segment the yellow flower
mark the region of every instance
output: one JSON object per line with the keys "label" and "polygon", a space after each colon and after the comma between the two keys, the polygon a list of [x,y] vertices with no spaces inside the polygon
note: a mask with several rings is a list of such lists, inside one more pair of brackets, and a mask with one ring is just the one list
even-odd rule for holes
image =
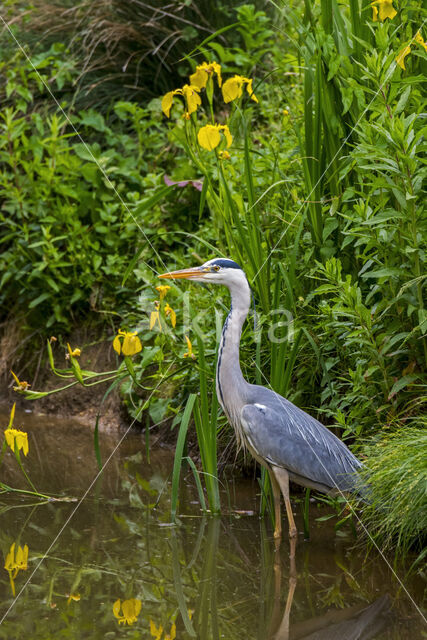
{"label": "yellow flower", "polygon": [[155,310],[151,312],[150,317],[149,329],[152,330],[156,324],[156,322],[159,326],[160,331],[162,331],[162,327],[160,317],[160,304],[157,300],[155,303]]}
{"label": "yellow flower", "polygon": [[212,125],[208,124],[200,129],[197,137],[199,143],[201,147],[210,151],[216,148],[219,144],[221,140],[220,132],[223,132],[228,148],[232,143],[232,136],[227,125]]}
{"label": "yellow flower", "polygon": [[79,357],[81,354],[81,350],[78,348],[74,348],[76,349],[72,350],[69,343],[67,343],[67,347],[69,356],[72,357]]}
{"label": "yellow flower", "polygon": [[[150,633],[152,637],[156,640],[161,640],[163,633],[163,628],[160,624],[158,628],[152,619],[150,619]],[[176,636],[176,626],[174,622],[171,626],[170,633],[164,635],[164,640],[175,640]]]}
{"label": "yellow flower", "polygon": [[[113,341],[113,349],[120,355],[121,352],[124,356],[132,356],[141,351],[142,349],[141,341],[137,335],[137,332],[126,332],[119,329],[118,334]],[[123,337],[123,342],[120,341]]]}
{"label": "yellow flower", "polygon": [[201,104],[201,99],[197,91],[197,88],[187,84],[183,86],[182,91],[187,104],[187,110],[188,114],[194,113]]}
{"label": "yellow flower", "polygon": [[7,445],[15,452],[15,445],[18,451],[22,449],[25,456],[27,455],[29,450],[28,441],[28,437],[27,433],[13,428],[7,428],[4,432]]}
{"label": "yellow flower", "polygon": [[247,92],[252,100],[258,103],[258,100],[255,94],[254,94],[252,85],[253,81],[252,79],[248,79],[244,78],[244,80],[246,83],[246,88]]}
{"label": "yellow flower", "polygon": [[396,61],[399,66],[404,70],[406,69],[404,60],[406,56],[410,54],[411,50],[410,46],[408,45],[400,52],[396,58]]}
{"label": "yellow flower", "polygon": [[252,80],[239,75],[235,75],[234,77],[229,79],[223,84],[222,88],[223,98],[226,103],[230,102],[242,96],[243,85],[246,85],[247,92],[253,101],[259,102],[253,91],[252,84]]}
{"label": "yellow flower", "polygon": [[172,307],[167,303],[165,306],[165,309],[164,309],[166,316],[170,316],[172,327],[175,328],[176,324],[176,313]]}
{"label": "yellow flower", "polygon": [[9,551],[6,557],[4,568],[9,574],[10,582],[13,595],[15,598],[15,586],[14,581],[17,575],[20,570],[27,570],[28,564],[28,545],[24,545],[24,547],[19,546],[15,556],[15,541],[11,546]]}
{"label": "yellow flower", "polygon": [[168,291],[171,287],[168,285],[158,285],[160,286],[156,286],[156,290],[159,292],[160,296],[160,301],[165,297]]}
{"label": "yellow flower", "polygon": [[214,62],[208,63],[207,61],[196,67],[196,71],[190,77],[190,84],[200,90],[206,87],[209,78],[213,76],[214,72],[217,76],[218,86],[221,87],[222,83],[221,71],[221,67],[218,63]]}
{"label": "yellow flower", "polygon": [[[383,21],[387,18],[392,19],[397,15],[397,11],[394,9],[393,5],[392,0],[376,0],[370,4],[373,10],[373,21],[378,21],[378,15],[380,20]],[[374,6],[378,4],[378,8]]]}
{"label": "yellow flower", "polygon": [[150,633],[152,637],[156,640],[160,640],[162,636],[163,630],[162,624],[161,626],[160,624],[158,628],[152,619],[150,619]]}
{"label": "yellow flower", "polygon": [[289,111],[286,109],[285,108],[282,112],[285,117],[288,116],[289,116]]}
{"label": "yellow flower", "polygon": [[20,381],[17,376],[12,370],[11,373],[17,384],[17,386],[14,386],[13,389],[15,391],[25,391],[31,386],[28,382],[24,381]]}
{"label": "yellow flower", "polygon": [[188,352],[187,352],[183,355],[184,359],[186,357],[190,357],[193,359],[195,359],[196,358],[193,352],[192,344],[190,340],[187,335],[185,335],[185,339],[187,344]]}
{"label": "yellow flower", "polygon": [[426,52],[427,52],[427,42],[425,42],[421,34],[420,30],[418,30],[415,36],[415,41],[423,47]]}
{"label": "yellow flower", "polygon": [[18,546],[15,558],[14,555],[15,543],[13,543],[10,548],[10,550],[5,563],[5,568],[8,570],[14,569],[14,576],[15,578],[19,570],[27,570],[28,566],[28,545],[24,545],[24,547]]}
{"label": "yellow flower", "polygon": [[225,160],[229,160],[231,158],[230,153],[226,150],[222,150],[224,151],[219,151],[218,155],[223,159]]}
{"label": "yellow flower", "polygon": [[67,601],[67,605],[68,605],[73,601],[80,601],[81,596],[80,595],[79,593],[74,593],[76,594],[69,594]]}
{"label": "yellow flower", "polygon": [[163,96],[161,105],[163,113],[169,118],[173,100],[175,95],[180,95],[184,97],[187,107],[187,111],[188,115],[196,111],[198,107],[201,103],[201,99],[198,93],[198,88],[187,84],[181,88],[168,92]]}
{"label": "yellow flower", "polygon": [[[114,616],[118,619],[119,624],[126,624],[130,625],[136,622],[142,606],[141,600],[132,598],[133,599],[125,600],[121,603],[121,601],[119,598],[113,605],[113,612]],[[121,609],[122,614],[119,613]]]}

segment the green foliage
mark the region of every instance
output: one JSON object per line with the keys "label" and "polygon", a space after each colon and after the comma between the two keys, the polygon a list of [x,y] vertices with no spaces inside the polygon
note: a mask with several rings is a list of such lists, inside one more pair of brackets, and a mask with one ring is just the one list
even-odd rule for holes
{"label": "green foliage", "polygon": [[[241,64],[251,64],[250,55],[245,48],[255,45],[260,51],[265,46],[266,34],[261,35],[257,27],[260,20],[267,20],[263,12],[257,12],[253,5],[234,6],[240,4],[236,1],[223,3],[210,0],[181,2],[173,0],[166,6],[158,0],[146,3],[123,0],[99,0],[95,3],[79,0],[70,6],[54,5],[35,0],[30,21],[25,24],[24,34],[32,49],[37,46],[42,34],[49,41],[67,42],[80,70],[75,98],[80,106],[92,104],[102,111],[109,108],[111,99],[117,100],[123,98],[137,100],[146,99],[167,91],[171,82],[177,86],[187,70],[182,64],[183,59],[202,39],[208,37],[218,30],[222,31],[218,43],[224,52],[233,45],[242,57]],[[236,21],[236,10],[240,18],[241,29],[230,31],[230,25]]]}
{"label": "green foliage", "polygon": [[410,550],[418,553],[418,563],[426,556],[423,549],[427,527],[427,498],[426,493],[427,471],[427,425],[424,419],[414,418],[405,424],[401,423],[389,430],[379,434],[366,445],[365,452],[367,456],[366,475],[369,481],[369,492],[370,502],[363,510],[363,523],[375,542],[383,549],[395,549],[397,557],[402,557]]}
{"label": "green foliage", "polygon": [[[389,302],[385,308],[370,299],[370,304],[363,299],[361,287],[348,274],[344,277],[341,261],[332,258],[318,268],[322,278],[327,281],[313,292],[313,296],[322,296],[319,306],[316,326],[320,344],[319,352],[323,362],[322,405],[327,406],[329,415],[335,415],[339,425],[345,429],[343,437],[353,433],[359,435],[365,430],[369,431],[373,423],[379,419],[385,421],[402,409],[412,395],[417,396],[421,390],[422,373],[417,368],[417,362],[410,359],[416,357],[416,334],[404,330],[404,323],[396,319],[396,311]],[[418,367],[422,367],[421,353]]]}
{"label": "green foliage", "polygon": [[[16,107],[6,106],[0,115],[0,197],[2,201],[0,240],[2,251],[0,258],[0,301],[4,317],[28,308],[27,321],[31,325],[67,329],[91,310],[100,311],[127,304],[132,289],[120,288],[121,278],[131,257],[141,247],[140,260],[150,253],[149,225],[144,222],[148,215],[147,200],[151,207],[149,214],[152,223],[159,188],[162,199],[172,192],[152,170],[162,144],[158,134],[160,119],[158,113],[121,101],[113,105],[113,112],[119,120],[112,130],[102,115],[91,109],[76,114],[70,109],[49,114],[46,110],[30,110],[33,96],[26,60],[19,69],[25,81],[20,85],[14,84],[7,90],[10,98],[16,97]],[[55,77],[57,69],[48,55],[44,61],[50,65],[50,75],[45,67],[43,82]]]}
{"label": "green foliage", "polygon": [[[257,336],[246,326],[242,342],[242,367],[250,382],[267,383],[340,430],[361,451],[365,438],[381,431],[384,425],[409,418],[425,384],[426,339],[425,282],[425,98],[421,86],[426,69],[425,32],[416,36],[425,16],[418,2],[395,3],[396,17],[375,20],[370,1],[305,0],[274,12],[273,18],[253,5],[243,5],[231,14],[226,6],[216,17],[218,30],[179,26],[179,34],[163,60],[165,72],[152,81],[159,62],[146,54],[156,45],[142,29],[144,63],[133,49],[139,41],[107,40],[105,30],[97,41],[100,20],[118,9],[120,3],[79,4],[70,12],[88,32],[82,54],[87,56],[87,82],[95,80],[90,65],[100,62],[97,79],[114,88],[96,108],[74,109],[75,85],[82,69],[75,51],[53,42],[39,47],[32,59],[45,84],[22,53],[2,58],[3,105],[0,117],[0,245],[0,299],[4,319],[24,314],[28,328],[65,331],[93,311],[116,315],[126,326],[137,328],[145,350],[124,373],[121,389],[130,414],[135,418],[147,409],[155,425],[169,417],[177,427],[186,397],[200,385],[202,394],[195,402],[196,424],[205,474],[216,469],[215,406],[205,370],[213,372],[216,341],[210,293],[197,288],[197,306],[211,315],[186,322],[183,293],[173,285],[168,299],[178,318],[173,328],[163,300],[159,307],[162,331],[146,322],[154,310],[153,271],[200,262],[214,255],[230,255],[246,268],[260,312]],[[247,95],[225,104],[216,82],[201,92],[204,105],[187,119],[178,95],[168,125],[162,119],[158,98],[145,105],[123,100],[124,78],[102,77],[102,56],[117,43],[114,65],[130,60],[125,75],[139,69],[146,91],[170,92],[203,60],[221,62],[224,78],[235,73],[252,76],[258,105]],[[200,148],[197,137],[200,126],[215,123],[229,126],[233,141],[225,157],[225,140],[214,151]],[[196,349],[197,364],[184,356],[186,334],[199,335],[204,334]],[[72,125],[50,97],[46,84],[59,96]],[[187,185],[165,186],[164,174]],[[208,490],[210,506],[215,503],[216,483]],[[403,68],[395,61],[410,46]],[[201,193],[194,186],[194,181],[204,181]]]}
{"label": "green foliage", "polygon": [[[274,44],[272,37],[274,33],[271,27],[271,21],[264,11],[257,10],[255,4],[244,4],[236,8],[237,20],[236,29],[227,36],[229,40],[236,40],[236,42],[222,43],[218,37],[209,42],[209,48],[215,52],[224,69],[231,72],[247,74],[251,73],[256,65],[262,64]],[[206,47],[198,46],[200,50],[207,58],[211,57]],[[240,38],[236,38],[236,34],[240,34]]]}

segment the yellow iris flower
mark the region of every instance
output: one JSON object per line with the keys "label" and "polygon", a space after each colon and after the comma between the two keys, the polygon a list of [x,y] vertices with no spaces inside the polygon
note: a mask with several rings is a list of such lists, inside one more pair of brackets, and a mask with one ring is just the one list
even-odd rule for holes
{"label": "yellow iris flower", "polygon": [[163,626],[161,625],[157,626],[154,621],[150,619],[150,633],[152,637],[156,640],[161,640],[162,637],[165,640],[175,640],[176,636],[176,626],[174,622],[172,625],[169,634],[163,635]]}
{"label": "yellow iris flower", "polygon": [[141,351],[142,349],[141,341],[137,335],[137,332],[126,332],[119,329],[118,334],[113,341],[113,349],[120,355],[121,352],[124,356],[132,356]]}
{"label": "yellow iris flower", "polygon": [[175,328],[176,324],[176,313],[172,307],[167,303],[164,308],[165,314],[166,316],[170,316],[172,327]]}
{"label": "yellow iris flower", "polygon": [[425,42],[420,31],[421,30],[418,30],[415,36],[415,41],[423,47],[426,52],[427,52],[427,42]]}
{"label": "yellow iris flower", "polygon": [[162,331],[162,327],[160,317],[160,305],[157,301],[155,304],[155,311],[152,311],[150,315],[149,329],[152,330],[156,324],[156,322],[159,326],[160,331]]}
{"label": "yellow iris flower", "polygon": [[141,600],[132,598],[133,599],[124,600],[122,603],[119,598],[113,605],[113,612],[114,616],[118,619],[119,624],[126,624],[131,625],[135,623],[141,610],[142,605]]}
{"label": "yellow iris flower", "polygon": [[252,79],[247,78],[239,75],[235,75],[234,77],[229,79],[225,81],[222,87],[222,91],[224,102],[228,103],[242,96],[243,86],[246,85],[247,92],[253,101],[258,102],[257,98],[253,91],[252,83]]}
{"label": "yellow iris flower", "polygon": [[81,354],[81,350],[78,348],[74,348],[76,349],[72,350],[69,343],[67,343],[67,348],[69,356],[74,357],[79,357]]}
{"label": "yellow iris flower", "polygon": [[67,601],[67,605],[68,605],[73,601],[80,601],[81,597],[79,593],[74,593],[76,594],[71,593],[73,594],[69,594]]}
{"label": "yellow iris flower", "polygon": [[397,15],[397,11],[394,9],[393,5],[392,0],[376,0],[370,4],[373,10],[373,21],[378,21],[378,16],[381,21],[383,21],[388,18],[391,20]]}
{"label": "yellow iris flower", "polygon": [[201,147],[210,151],[216,148],[220,143],[221,139],[220,132],[222,132],[226,140],[227,148],[232,144],[232,136],[229,129],[227,125],[217,125],[219,124],[212,125],[208,124],[199,130],[197,138],[199,143]]}
{"label": "yellow iris flower", "polygon": [[187,344],[188,351],[185,353],[183,355],[184,358],[189,357],[189,358],[196,359],[196,357],[193,352],[193,349],[192,344],[190,340],[187,335],[185,335],[185,339]]}
{"label": "yellow iris flower", "polygon": [[8,572],[10,580],[11,587],[14,598],[15,596],[15,586],[14,581],[17,575],[20,570],[27,570],[28,566],[28,545],[24,545],[24,547],[18,546],[15,556],[15,541],[11,546],[9,551],[6,557],[4,568]]}
{"label": "yellow iris flower", "polygon": [[31,386],[28,382],[24,381],[20,381],[17,376],[12,370],[11,373],[14,379],[18,386],[14,386],[13,389],[15,391],[25,391]]}
{"label": "yellow iris flower", "polygon": [[[405,63],[405,57],[411,53],[411,47],[409,43],[398,55],[395,60],[398,65],[404,70],[406,70]],[[427,53],[427,42],[425,42],[419,29],[413,39],[416,43],[422,46]]]}
{"label": "yellow iris flower", "polygon": [[160,302],[165,297],[168,291],[171,287],[168,285],[158,285],[160,286],[156,286],[156,290],[159,292],[160,296]]}
{"label": "yellow iris flower", "polygon": [[29,450],[28,439],[28,433],[10,427],[4,431],[4,432],[7,445],[11,448],[12,451],[15,451],[15,445],[18,450],[22,450],[25,456],[27,456]]}
{"label": "yellow iris flower", "polygon": [[195,87],[200,91],[202,89],[206,87],[209,78],[213,77],[213,74],[216,74],[219,88],[222,86],[221,67],[218,63],[214,62],[208,63],[207,61],[196,67],[196,71],[189,77],[191,85]]}
{"label": "yellow iris flower", "polygon": [[169,118],[171,109],[175,95],[180,95],[184,97],[187,108],[187,114],[190,115],[197,110],[197,109],[201,104],[201,99],[198,92],[200,90],[195,86],[186,84],[181,88],[168,92],[163,96],[161,104],[163,113]]}
{"label": "yellow iris flower", "polygon": [[405,64],[405,60],[406,56],[410,54],[411,50],[410,46],[408,45],[400,52],[396,58],[396,63],[404,70],[406,69]]}

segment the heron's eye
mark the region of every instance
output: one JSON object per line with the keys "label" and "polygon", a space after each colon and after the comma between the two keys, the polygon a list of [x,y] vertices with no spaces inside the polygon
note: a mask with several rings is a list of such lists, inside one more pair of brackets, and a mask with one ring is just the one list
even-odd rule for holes
{"label": "heron's eye", "polygon": [[213,268],[214,271],[218,272],[220,270],[220,266],[216,265],[214,265]]}

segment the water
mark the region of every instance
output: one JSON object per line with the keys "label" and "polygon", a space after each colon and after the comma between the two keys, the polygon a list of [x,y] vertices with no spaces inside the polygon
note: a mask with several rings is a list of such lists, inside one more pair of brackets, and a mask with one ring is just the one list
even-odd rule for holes
{"label": "water", "polygon": [[[258,518],[258,489],[255,481],[228,482],[222,498],[227,513],[220,518],[205,518],[200,512],[190,473],[184,478],[177,527],[170,524],[170,480],[174,452],[152,442],[149,462],[146,457],[144,439],[138,434],[129,434],[112,456],[102,477],[97,482],[91,430],[78,422],[21,414],[14,423],[30,433],[30,452],[24,464],[38,490],[74,499],[40,504],[36,500],[11,493],[0,496],[0,543],[4,560],[15,541],[15,550],[28,544],[28,565],[14,577],[15,600],[8,572],[0,565],[0,638],[19,640],[141,638],[176,639],[321,640],[391,639],[399,640],[424,638],[422,618],[380,555],[355,548],[352,535],[337,535],[334,530],[335,518],[321,523],[315,519],[328,513],[328,507],[311,507],[310,543],[300,535],[296,555],[296,580],[290,573],[289,544],[285,536],[280,554],[275,552],[270,523]],[[27,487],[11,453],[7,452],[0,471],[0,479],[12,487]],[[103,461],[113,452],[123,433],[101,433]],[[423,589],[419,576],[403,580],[412,598],[419,606]],[[298,526],[302,529],[299,504],[295,506]],[[8,421],[7,408],[0,416],[5,427]],[[125,612],[131,625],[122,619]]]}

